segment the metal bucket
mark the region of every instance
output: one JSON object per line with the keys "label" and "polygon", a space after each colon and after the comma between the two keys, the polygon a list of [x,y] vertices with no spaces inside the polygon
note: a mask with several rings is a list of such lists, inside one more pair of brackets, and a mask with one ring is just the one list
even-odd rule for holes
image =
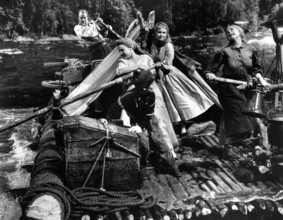
{"label": "metal bucket", "polygon": [[266,117],[265,102],[263,97],[264,93],[262,90],[256,89],[257,90],[252,90],[253,95],[252,97],[247,103],[244,109],[243,113],[248,116],[253,117],[260,118],[264,118]]}
{"label": "metal bucket", "polygon": [[275,109],[269,110],[267,114],[267,118],[269,123],[268,130],[268,139],[271,145],[274,145],[280,147],[282,146],[283,148],[283,137],[282,139],[283,133],[283,109],[279,108],[277,108]]}

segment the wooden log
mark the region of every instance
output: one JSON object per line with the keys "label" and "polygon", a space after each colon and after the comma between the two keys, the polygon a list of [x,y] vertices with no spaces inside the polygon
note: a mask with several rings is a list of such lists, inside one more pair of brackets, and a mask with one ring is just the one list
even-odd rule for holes
{"label": "wooden log", "polygon": [[214,182],[210,180],[206,180],[208,181],[206,183],[208,187],[217,193],[222,194],[220,193],[225,193],[225,191],[220,188],[216,186]]}
{"label": "wooden log", "polygon": [[247,215],[248,213],[247,207],[245,203],[243,202],[238,202],[236,203],[239,209],[239,212],[243,214],[243,215]]}
{"label": "wooden log", "polygon": [[[212,190],[208,187],[207,183],[201,182],[199,182],[199,184],[201,187],[202,188],[207,192],[209,197],[205,197],[205,194],[201,196],[204,198],[209,199],[214,199],[216,196],[216,192]],[[212,208],[213,211],[215,207],[215,210],[217,210],[215,206],[212,204],[209,205],[214,208]],[[210,202],[206,200],[207,202],[208,203],[212,203]]]}
{"label": "wooden log", "polygon": [[255,209],[254,205],[252,205],[249,201],[247,204],[246,202],[247,208],[249,213],[253,211]]}
{"label": "wooden log", "polygon": [[200,199],[196,200],[196,204],[199,208],[201,210],[201,214],[204,216],[210,215],[212,212],[210,208],[208,206],[204,201],[205,200],[201,200]]}
{"label": "wooden log", "polygon": [[177,200],[168,183],[166,175],[160,174],[159,174],[155,177],[154,175],[150,175],[150,180],[153,185],[152,188],[155,189],[156,187],[156,191],[158,194],[153,193],[156,195],[157,195],[159,201],[166,201],[166,203],[156,203],[159,205],[163,208],[167,210],[175,208],[174,207],[173,203]]}
{"label": "wooden log", "polygon": [[184,216],[186,220],[187,220],[191,219],[193,214],[191,210],[184,210]]}
{"label": "wooden log", "polygon": [[134,220],[134,216],[129,210],[125,210],[121,212],[122,215],[124,220]]}
{"label": "wooden log", "polygon": [[[101,214],[97,214],[95,217],[96,220],[103,220],[103,216]],[[84,218],[87,219],[88,219],[88,217]],[[89,219],[91,219],[90,216]],[[83,219],[83,218],[82,217],[82,219]]]}
{"label": "wooden log", "polygon": [[[72,213],[72,218],[86,220],[90,220],[90,216],[87,214],[83,214],[83,216],[80,212],[80,214],[78,213],[74,213],[73,215]],[[35,218],[30,218],[33,219]]]}
{"label": "wooden log", "polygon": [[226,160],[221,160],[221,161],[217,159],[214,161],[217,162],[218,165],[222,168],[223,166],[223,169],[225,164],[225,166],[229,171],[230,172],[234,172],[235,169],[234,168],[231,162],[230,162]]}
{"label": "wooden log", "polygon": [[248,187],[250,187],[254,192],[258,192],[262,190],[254,184],[252,183],[247,183]]}
{"label": "wooden log", "polygon": [[146,220],[146,216],[144,210],[140,209],[137,209],[134,216],[135,216],[135,219],[140,220]]}
{"label": "wooden log", "polygon": [[223,172],[219,169],[217,169],[217,173],[222,179],[225,183],[233,189],[238,192],[241,192],[242,190],[240,186],[239,187],[236,183],[235,184],[233,180],[228,177],[230,176],[228,176]]}
{"label": "wooden log", "polygon": [[220,187],[227,193],[230,193],[234,191],[224,182],[223,182],[221,178],[217,176],[215,172],[211,170],[208,170],[207,172],[210,177],[214,179],[214,180],[218,185]]}
{"label": "wooden log", "polygon": [[179,180],[182,185],[188,194],[189,197],[192,198],[193,198],[200,195],[203,191],[199,189],[198,183],[192,178],[192,175],[188,174],[184,174]]}
{"label": "wooden log", "polygon": [[248,213],[248,218],[251,219],[262,219],[262,218],[265,213],[265,205],[264,200],[253,200],[255,201],[251,201],[250,204],[254,206],[254,209]]}
{"label": "wooden log", "polygon": [[[165,179],[163,185],[161,184],[159,180],[155,175],[151,174],[149,177],[149,182],[151,186],[152,190],[152,192],[158,199],[157,204],[161,206],[161,207],[165,209],[174,207],[173,206],[173,204],[176,200],[176,199],[173,194],[171,189],[168,185],[166,181],[166,177],[164,177]],[[166,201],[167,203],[161,204],[160,205],[158,201]],[[170,204],[167,204],[169,203],[170,201]]]}
{"label": "wooden log", "polygon": [[266,200],[264,201],[266,206],[266,210],[264,215],[264,219],[269,220],[269,219],[273,219],[273,215],[276,213],[274,213],[275,209],[273,205],[270,200]]}
{"label": "wooden log", "polygon": [[177,216],[178,218],[176,219],[180,220],[184,220],[185,216],[184,218],[184,214],[182,210],[183,209],[178,209],[176,210]]}
{"label": "wooden log", "polygon": [[277,186],[277,185],[272,182],[268,180],[268,181],[265,182],[266,185],[272,190],[279,191],[280,189],[281,188]]}
{"label": "wooden log", "polygon": [[170,218],[167,212],[165,211],[167,210],[162,209],[164,208],[159,207],[159,210],[163,219],[164,220],[170,220]]}
{"label": "wooden log", "polygon": [[104,215],[103,218],[103,220],[110,220],[110,216],[108,215]]}
{"label": "wooden log", "polygon": [[266,210],[270,212],[274,212],[275,209],[272,202],[269,200],[264,200],[266,206]]}
{"label": "wooden log", "polygon": [[218,209],[220,214],[222,217],[223,218],[226,216],[229,210],[227,206],[224,204],[218,204],[220,205],[216,205],[217,209]]}
{"label": "wooden log", "polygon": [[266,208],[266,207],[265,203],[263,199],[257,199],[253,201],[256,208],[257,207],[261,209],[261,210],[265,210]]}
{"label": "wooden log", "polygon": [[173,193],[178,200],[186,200],[184,199],[188,198],[188,192],[187,194],[184,188],[180,182],[174,177],[170,175],[167,175],[167,180],[171,188]]}
{"label": "wooden log", "polygon": [[195,217],[199,217],[202,213],[200,208],[197,206],[195,206],[194,213],[193,213]]}
{"label": "wooden log", "polygon": [[[238,181],[230,171],[226,168],[227,167],[231,170],[232,168],[228,162],[224,160],[223,159],[223,164],[220,160],[216,159],[217,160],[214,160],[225,174],[230,178],[244,191],[251,191],[251,189],[247,188],[244,184]],[[226,164],[226,167],[225,166]]]}
{"label": "wooden log", "polygon": [[151,210],[152,215],[154,219],[155,220],[162,220],[163,218],[162,214],[158,206],[156,205],[152,207]]}
{"label": "wooden log", "polygon": [[193,189],[191,189],[190,185],[189,185],[185,176],[183,175],[179,178],[179,182],[181,183],[188,195],[188,198],[193,197],[195,192]]}
{"label": "wooden log", "polygon": [[219,143],[219,138],[215,135],[211,135],[210,137],[214,140],[218,147],[223,148]]}
{"label": "wooden log", "polygon": [[207,148],[213,148],[213,147],[210,142],[206,140],[202,135],[201,137],[198,138],[202,141],[200,142],[203,142]]}
{"label": "wooden log", "polygon": [[279,214],[283,216],[283,208],[282,204],[281,204],[277,201],[272,201],[275,208],[278,212]]}
{"label": "wooden log", "polygon": [[275,210],[273,214],[273,219],[276,220],[274,219],[278,220],[282,220],[283,218],[283,209],[281,204],[277,201],[272,201],[272,202],[274,206]]}
{"label": "wooden log", "polygon": [[152,214],[151,214],[150,210],[146,209],[143,211],[145,211],[146,219],[149,220],[153,220]]}
{"label": "wooden log", "polygon": [[176,212],[174,211],[176,210],[170,210],[169,209],[168,214],[170,218],[170,220],[178,220],[178,216]]}
{"label": "wooden log", "polygon": [[275,182],[276,185],[282,189],[283,189],[283,184],[282,184],[279,182]]}
{"label": "wooden log", "polygon": [[202,189],[210,193],[214,193],[215,195],[215,192],[211,190],[210,189],[204,182],[198,181],[198,183],[201,187]]}
{"label": "wooden log", "polygon": [[208,199],[210,200],[205,200],[205,201],[210,209],[211,209],[213,213],[217,213],[219,215],[220,214],[218,209],[216,205],[214,203],[213,199]]}
{"label": "wooden log", "polygon": [[212,191],[205,183],[200,180],[197,180],[203,178],[196,172],[192,171],[191,173],[194,178],[196,179],[195,181],[197,184],[198,192],[198,196],[200,196],[204,198],[210,198],[214,196],[215,196],[215,191]]}
{"label": "wooden log", "polygon": [[196,172],[197,172],[199,177],[204,180],[210,180],[213,179],[206,174],[206,169],[198,167],[196,167]]}
{"label": "wooden log", "polygon": [[218,146],[216,144],[210,136],[204,136],[202,137],[208,141],[206,142],[208,142],[211,144],[209,145],[213,147]]}
{"label": "wooden log", "polygon": [[232,201],[228,203],[230,209],[234,211],[238,211],[239,209],[235,202],[232,202]]}
{"label": "wooden log", "polygon": [[118,220],[123,220],[122,216],[120,212],[115,212],[114,215],[115,219]]}
{"label": "wooden log", "polygon": [[44,65],[44,67],[62,67],[66,66],[66,63],[64,62],[45,62]]}
{"label": "wooden log", "polygon": [[262,190],[266,190],[269,188],[261,181],[257,181],[257,183],[258,187],[262,189]]}

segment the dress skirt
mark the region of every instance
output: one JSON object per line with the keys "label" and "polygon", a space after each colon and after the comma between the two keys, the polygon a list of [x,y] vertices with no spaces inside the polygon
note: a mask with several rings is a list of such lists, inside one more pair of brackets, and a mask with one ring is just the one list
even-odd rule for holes
{"label": "dress skirt", "polygon": [[246,94],[242,91],[236,88],[236,86],[231,84],[222,84],[219,89],[219,100],[223,107],[222,117],[220,125],[220,144],[228,144],[228,138],[247,133],[251,133],[253,129],[251,118],[243,114],[243,111],[246,105],[247,101]]}
{"label": "dress skirt", "polygon": [[163,76],[159,83],[162,89],[162,93],[170,116],[172,122],[175,123],[181,121],[186,121],[190,119],[194,118],[202,114],[214,104],[202,91],[195,83],[191,81],[188,77],[175,67],[166,65],[166,68],[170,68],[169,73]]}

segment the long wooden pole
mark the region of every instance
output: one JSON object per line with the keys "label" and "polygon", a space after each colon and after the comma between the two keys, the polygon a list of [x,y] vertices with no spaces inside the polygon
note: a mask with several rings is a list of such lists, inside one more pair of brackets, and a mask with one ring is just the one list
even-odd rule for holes
{"label": "long wooden pole", "polygon": [[52,110],[52,106],[50,106],[52,105],[48,106],[35,112],[35,113],[29,116],[24,119],[17,121],[14,123],[4,126],[0,128],[0,133],[2,132],[10,129],[26,122],[34,118],[43,114],[45,114]]}
{"label": "long wooden pole", "polygon": [[[103,85],[89,92],[81,94],[72,98],[63,100],[59,108],[61,108],[76,101],[84,98],[98,92],[108,88],[114,85],[122,83],[123,81],[132,77],[134,75],[131,73],[118,78],[117,79]],[[46,107],[37,111],[33,114],[29,116],[24,119],[20,120],[8,125],[4,126],[0,128],[0,133],[2,132],[10,129],[26,122],[34,118],[47,113],[51,111],[54,108],[52,107],[54,106],[50,105]]]}
{"label": "long wooden pole", "polygon": [[100,22],[105,28],[111,32],[119,39],[123,38],[116,32],[111,28],[110,29],[109,25],[105,24],[103,21],[99,20],[99,24]]}
{"label": "long wooden pole", "polygon": [[237,80],[227,78],[219,77],[215,77],[213,80],[215,81],[227,83],[239,85],[246,85],[247,83],[248,82]]}

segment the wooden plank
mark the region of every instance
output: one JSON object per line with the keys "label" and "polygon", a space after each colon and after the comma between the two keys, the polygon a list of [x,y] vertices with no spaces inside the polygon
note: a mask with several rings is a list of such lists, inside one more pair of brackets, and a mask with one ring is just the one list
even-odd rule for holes
{"label": "wooden plank", "polygon": [[208,170],[207,172],[210,177],[214,179],[214,180],[220,188],[221,187],[226,193],[230,193],[234,191],[221,179],[221,178],[217,176],[215,172],[211,170]]}
{"label": "wooden plank", "polygon": [[212,147],[216,147],[217,145],[215,141],[214,143],[214,140],[209,136],[203,136],[204,140],[205,139],[209,142]]}

